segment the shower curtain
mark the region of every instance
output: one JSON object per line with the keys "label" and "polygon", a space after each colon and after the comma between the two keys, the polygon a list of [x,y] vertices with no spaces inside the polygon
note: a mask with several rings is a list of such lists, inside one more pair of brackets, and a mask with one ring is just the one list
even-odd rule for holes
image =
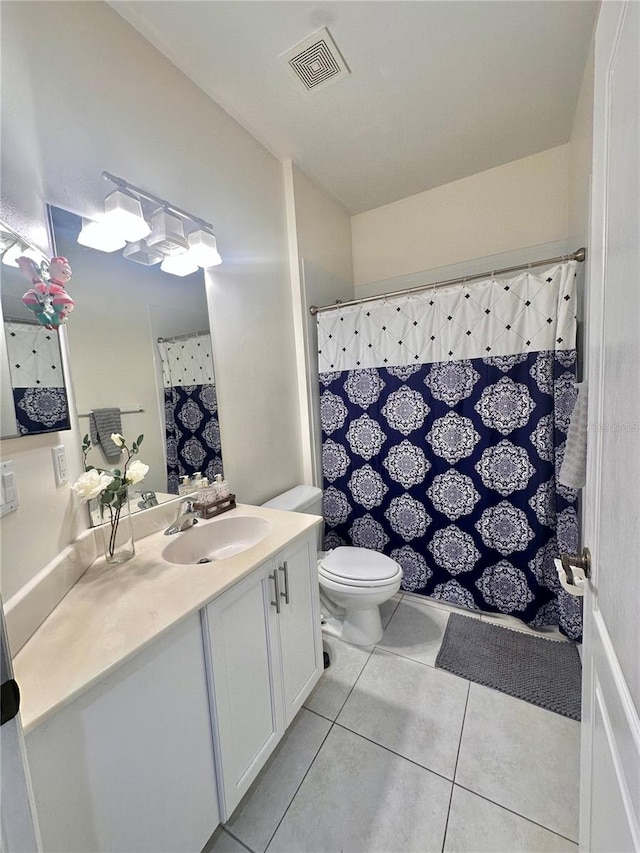
{"label": "shower curtain", "polygon": [[578,542],[577,493],[557,481],[576,392],[576,262],[568,262],[539,273],[529,271],[511,279],[487,280],[385,299],[317,314],[326,549],[345,544],[375,549],[396,559],[404,569],[403,589],[470,608],[515,615],[533,626],[556,625],[570,638],[581,638],[581,602],[561,589],[553,561],[561,551],[576,552]]}
{"label": "shower curtain", "polygon": [[220,434],[210,334],[196,333],[192,335],[158,341],[158,345],[162,362],[165,408],[168,492],[177,494],[180,477],[200,472],[212,481],[216,474],[223,473]]}

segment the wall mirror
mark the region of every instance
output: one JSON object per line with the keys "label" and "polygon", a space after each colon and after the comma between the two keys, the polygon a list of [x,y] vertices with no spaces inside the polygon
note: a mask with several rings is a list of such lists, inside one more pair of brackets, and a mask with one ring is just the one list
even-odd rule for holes
{"label": "wall mirror", "polygon": [[33,313],[22,301],[23,295],[30,289],[30,285],[20,272],[15,259],[25,254],[39,264],[48,260],[41,252],[0,221],[0,274],[1,312],[0,371],[1,405],[0,436],[4,439],[71,429],[60,339],[64,332],[46,328],[37,321]]}
{"label": "wall mirror", "polygon": [[[67,258],[73,271],[75,309],[67,324],[71,377],[82,436],[92,433],[92,421],[98,428],[105,409],[119,409],[120,431],[129,444],[142,434],[144,439],[138,458],[151,467],[131,497],[131,510],[144,509],[177,496],[181,477],[199,472],[211,480],[223,470],[215,379],[203,270],[181,278],[162,272],[158,265],[146,266],[123,257],[121,251],[106,253],[78,244],[77,239],[83,223],[81,217],[56,207],[48,208],[56,253]],[[93,429],[94,445],[86,460],[97,467],[110,468],[118,464],[106,457]],[[97,521],[96,509],[92,509],[93,522]]]}

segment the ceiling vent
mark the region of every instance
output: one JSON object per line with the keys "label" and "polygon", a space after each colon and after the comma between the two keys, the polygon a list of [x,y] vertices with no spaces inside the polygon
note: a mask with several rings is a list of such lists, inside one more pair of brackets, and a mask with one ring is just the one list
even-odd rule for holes
{"label": "ceiling vent", "polygon": [[315,91],[351,73],[327,29],[323,28],[310,36],[282,55],[294,77],[306,92]]}

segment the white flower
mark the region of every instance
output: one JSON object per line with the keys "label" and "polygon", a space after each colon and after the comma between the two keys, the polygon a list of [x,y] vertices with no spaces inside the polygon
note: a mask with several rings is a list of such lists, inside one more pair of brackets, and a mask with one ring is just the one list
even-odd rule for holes
{"label": "white flower", "polygon": [[138,460],[136,460],[131,463],[126,472],[126,484],[132,485],[141,481],[145,476],[149,469],[149,466]]}
{"label": "white flower", "polygon": [[125,443],[125,439],[121,434],[117,433],[112,433],[110,437],[113,442],[119,447],[123,447]]}
{"label": "white flower", "polygon": [[82,501],[87,501],[100,495],[109,485],[113,479],[113,475],[104,472],[100,472],[96,469],[91,469],[81,475],[75,484],[71,487]]}

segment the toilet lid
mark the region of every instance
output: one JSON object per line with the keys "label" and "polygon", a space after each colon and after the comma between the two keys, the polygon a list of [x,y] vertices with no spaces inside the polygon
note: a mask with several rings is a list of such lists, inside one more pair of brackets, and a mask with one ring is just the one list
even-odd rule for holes
{"label": "toilet lid", "polygon": [[386,581],[396,577],[400,569],[399,564],[389,557],[368,549],[350,546],[342,546],[334,549],[321,561],[320,566],[324,574],[349,581],[364,582]]}

